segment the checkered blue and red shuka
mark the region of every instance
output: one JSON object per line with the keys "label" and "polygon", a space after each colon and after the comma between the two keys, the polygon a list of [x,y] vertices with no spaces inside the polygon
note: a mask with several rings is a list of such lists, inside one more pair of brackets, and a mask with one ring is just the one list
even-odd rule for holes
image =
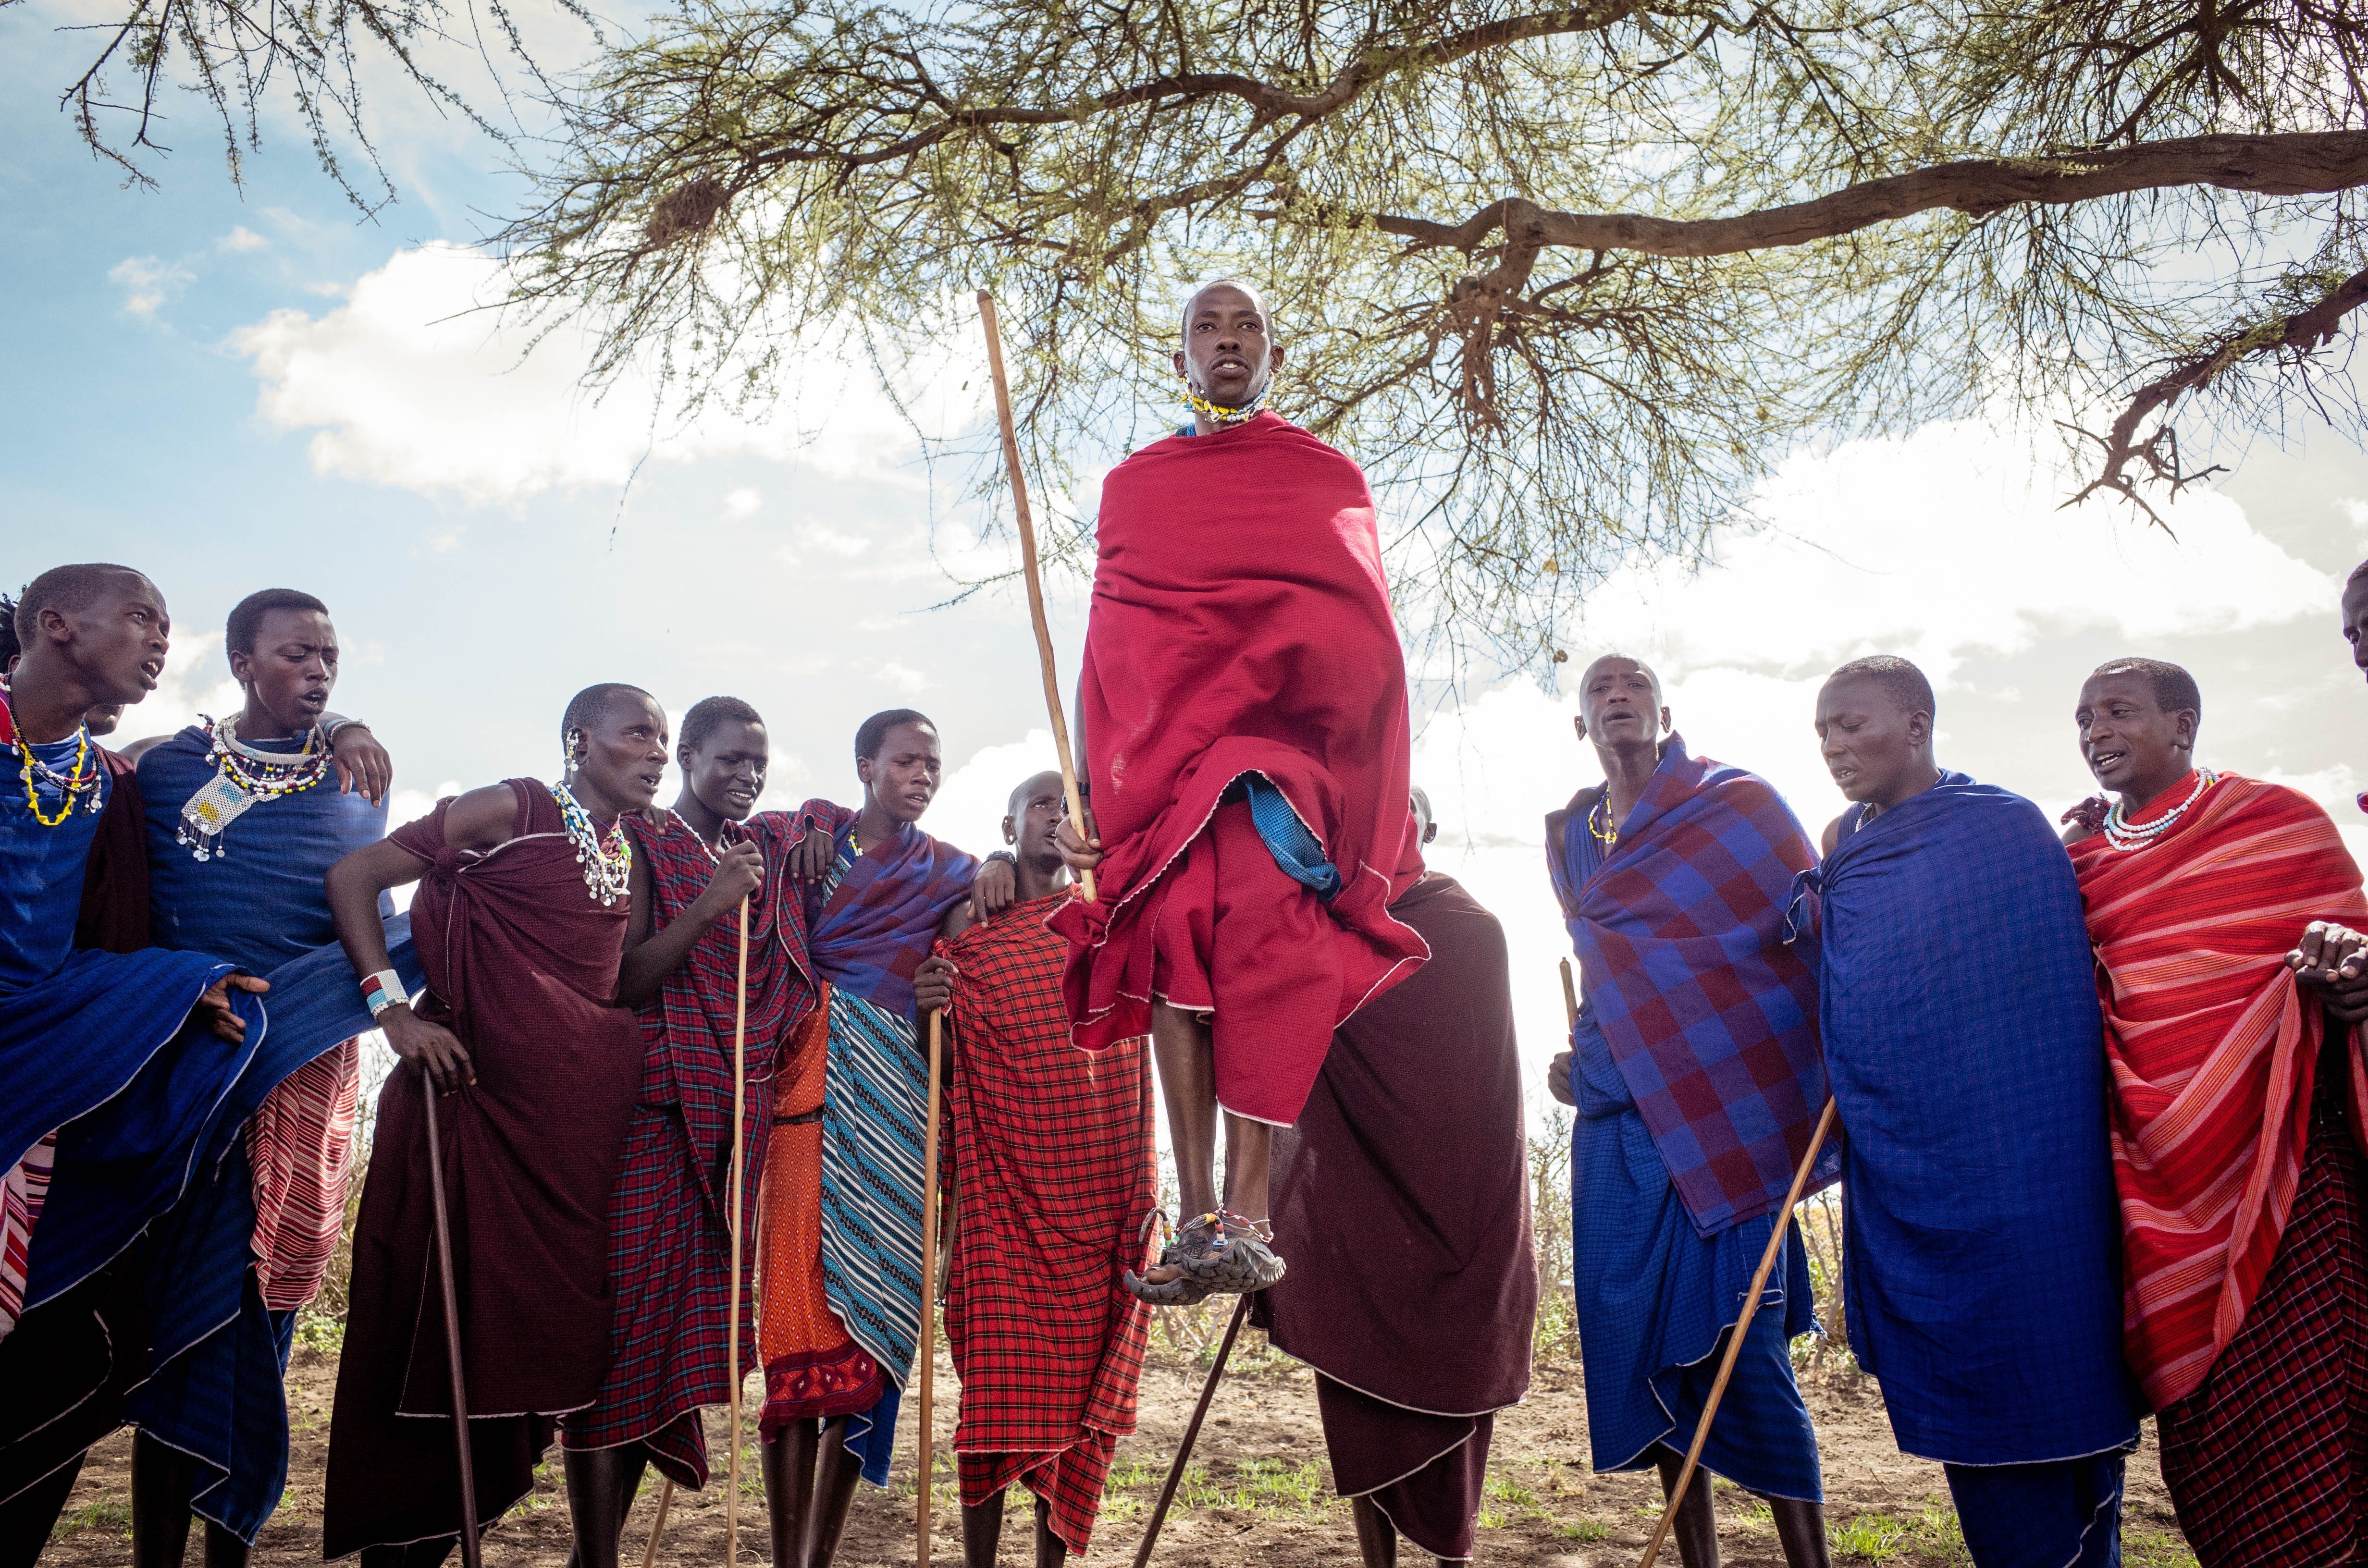
{"label": "checkered blue and red shuka", "polygon": [[[1705,1236],[1780,1208],[1827,1093],[1817,1033],[1818,971],[1812,937],[1786,945],[1786,916],[1796,875],[1817,862],[1811,842],[1782,797],[1765,781],[1739,768],[1689,755],[1680,736],[1670,734],[1650,781],[1592,878],[1582,875],[1576,857],[1590,827],[1577,808],[1548,819],[1552,875],[1584,971],[1587,1000],[1696,1229]],[[1809,1190],[1827,1185],[1839,1174],[1839,1149],[1829,1144]]]}

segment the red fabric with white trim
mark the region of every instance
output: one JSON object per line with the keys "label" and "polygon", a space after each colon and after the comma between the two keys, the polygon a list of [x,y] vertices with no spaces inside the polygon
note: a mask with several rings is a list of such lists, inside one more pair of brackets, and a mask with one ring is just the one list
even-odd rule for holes
{"label": "red fabric with white trim", "polygon": [[248,1145],[256,1221],[253,1236],[257,1284],[267,1310],[293,1312],[317,1294],[342,1229],[357,1121],[360,1037],[353,1037],[298,1069],[273,1089],[248,1121]]}

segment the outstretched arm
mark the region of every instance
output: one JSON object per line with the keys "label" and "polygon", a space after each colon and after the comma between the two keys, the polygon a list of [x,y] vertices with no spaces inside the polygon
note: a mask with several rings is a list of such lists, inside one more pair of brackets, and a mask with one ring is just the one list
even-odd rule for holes
{"label": "outstretched arm", "polygon": [[762,853],[757,845],[746,839],[725,848],[703,892],[681,915],[653,934],[653,887],[645,856],[635,855],[632,868],[632,904],[619,983],[619,1002],[638,1008],[656,1000],[666,978],[681,965],[697,941],[719,920],[731,917],[740,902],[762,890],[764,872]]}

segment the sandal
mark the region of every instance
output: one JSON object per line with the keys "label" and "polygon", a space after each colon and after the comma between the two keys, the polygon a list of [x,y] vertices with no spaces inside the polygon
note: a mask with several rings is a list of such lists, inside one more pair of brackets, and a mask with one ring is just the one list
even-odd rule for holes
{"label": "sandal", "polygon": [[1172,1305],[1147,1292],[1166,1292],[1188,1281],[1201,1288],[1196,1301],[1216,1293],[1250,1293],[1266,1289],[1285,1276],[1285,1263],[1270,1248],[1271,1227],[1225,1210],[1198,1217],[1183,1226],[1162,1254],[1161,1261],[1182,1268],[1183,1278],[1162,1287],[1129,1278],[1128,1289],[1141,1299]]}
{"label": "sandal", "polygon": [[[1211,1288],[1182,1272],[1176,1279],[1156,1284],[1131,1269],[1122,1272],[1121,1282],[1131,1295],[1153,1306],[1195,1306],[1212,1293]],[[1155,1226],[1164,1230],[1168,1222],[1164,1210],[1156,1209],[1145,1217],[1138,1232],[1138,1244],[1147,1243]],[[1182,1266],[1182,1250],[1178,1241],[1169,1241],[1163,1248],[1157,1263],[1152,1267]]]}

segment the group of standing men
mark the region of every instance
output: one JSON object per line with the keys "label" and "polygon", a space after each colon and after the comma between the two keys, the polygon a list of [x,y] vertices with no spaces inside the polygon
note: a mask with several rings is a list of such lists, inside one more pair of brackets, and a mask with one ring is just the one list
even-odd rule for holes
{"label": "group of standing men", "polygon": [[[1548,865],[1586,974],[1586,1000],[1551,1086],[1578,1111],[1573,1164],[1576,1283],[1595,1468],[1679,1471],[1761,1255],[1829,1096],[1839,1133],[1808,1165],[1809,1191],[1839,1180],[1845,1197],[1840,1288],[1852,1354],[1878,1381],[1900,1448],[1943,1464],[1967,1547],[1979,1568],[2098,1568],[2119,1562],[2123,1468],[2149,1409],[2157,1416],[2164,1475],[2188,1541],[2205,1568],[2351,1562],[2368,1553],[2368,1231],[2362,1226],[2362,1138],[2368,1135],[2368,911],[2359,870],[2325,811],[2289,788],[2195,766],[2203,697],[2187,671],[2149,658],[2110,661],[2085,682],[2074,710],[2081,755],[2106,792],[2068,812],[2060,838],[2032,802],[1936,762],[1932,688],[1907,661],[1878,656],[1841,665],[1822,687],[1814,721],[1826,762],[1850,805],[1816,847],[1782,800],[1754,775],[1689,755],[1649,666],[1607,655],[1582,676],[1578,727],[1607,775],[1548,818]],[[1768,1500],[1791,1568],[1827,1562],[1816,1438],[1786,1349],[1813,1323],[1807,1255],[1795,1231],[1780,1253],[1701,1456],[1704,1467]],[[1687,1568],[1719,1560],[1709,1496],[1690,1489],[1673,1532]],[[2368,563],[2346,585],[2343,631],[2368,671]]]}
{"label": "group of standing men", "polygon": [[[1504,935],[1485,908],[1423,864],[1429,805],[1409,783],[1406,687],[1366,482],[1347,458],[1263,407],[1282,348],[1255,292],[1224,281],[1186,302],[1175,365],[1194,419],[1110,475],[1077,705],[1084,806],[1051,774],[1021,780],[984,863],[919,830],[942,770],[937,727],[910,709],[866,720],[853,745],[863,803],[758,812],[769,751],[762,716],[723,696],[692,705],[679,736],[639,687],[586,687],[562,715],[560,777],[470,790],[386,835],[387,755],[366,727],[327,712],[337,642],[319,599],[269,589],[232,612],[226,642],[246,706],[123,759],[94,741],[157,683],[171,624],[155,585],[121,566],[60,567],[25,590],[0,728],[21,785],[0,798],[0,1568],[34,1562],[91,1440],[133,1424],[136,1568],[178,1564],[195,1510],[211,1568],[236,1568],[285,1482],[288,1345],[345,1215],[361,1035],[380,1028],[405,1066],[388,1078],[360,1205],[331,1437],[324,1552],[383,1568],[435,1568],[463,1527],[453,1399],[465,1394],[478,1527],[508,1510],[560,1441],[578,1568],[610,1568],[643,1471],[705,1484],[705,1425],[735,1361],[763,1371],[762,1463],[777,1564],[828,1564],[860,1478],[882,1483],[938,1269],[924,1255],[928,1096],[940,1023],[951,1044],[946,1325],[962,1391],[956,1449],[968,1562],[993,1562],[1009,1487],[1034,1494],[1039,1568],[1087,1547],[1118,1438],[1132,1428],[1149,1305],[1249,1290],[1273,1343],[1314,1366],[1328,1449],[1368,1568],[1387,1568],[1402,1537],[1443,1561],[1471,1556],[1494,1413],[1524,1394],[1536,1288]],[[1615,654],[1585,672],[1578,727],[1607,776],[1548,820],[1547,862],[1587,982],[1553,1092],[1575,1105],[1575,1275],[1596,1468],[1677,1470],[1794,1182],[1844,1183],[1846,1330],[1907,1450],[1941,1461],[1980,1568],[2113,1563],[2124,1459],[2151,1404],[2180,1519],[2207,1565],[2351,1561],[2368,1499],[2368,1272],[2359,1216],[2368,903],[2326,814],[2288,790],[2192,766],[2202,698],[2181,670],[2144,659],[2104,665],[2079,694],[2081,747],[2101,787],[2060,841],[2030,801],[1937,764],[1930,685],[1903,659],[1856,660],[1824,684],[1814,724],[1848,809],[1817,844],[1763,780],[1687,750],[1649,667]],[[1813,1323],[1806,1251],[1789,1234],[1702,1453],[1707,1468],[1767,1498],[1793,1568],[1827,1561],[1815,1434],[1787,1349]],[[1187,1212],[1154,1256],[1153,1059]],[[1706,1486],[1676,1520],[1687,1568],[1717,1560]],[[436,1192],[450,1194],[453,1329],[439,1310]],[[2368,567],[2347,588],[2346,631],[2368,665]]]}

